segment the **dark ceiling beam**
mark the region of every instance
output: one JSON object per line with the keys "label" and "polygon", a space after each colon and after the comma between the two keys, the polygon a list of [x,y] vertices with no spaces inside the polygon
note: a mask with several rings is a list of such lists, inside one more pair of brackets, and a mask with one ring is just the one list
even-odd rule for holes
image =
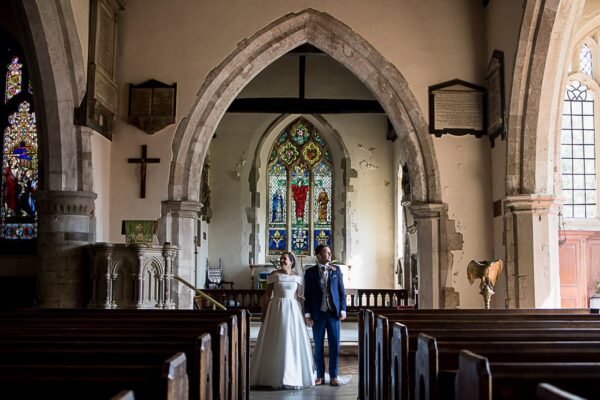
{"label": "dark ceiling beam", "polygon": [[309,99],[287,98],[245,98],[234,100],[227,111],[233,113],[283,113],[306,114],[337,114],[360,113],[375,113],[384,114],[385,112],[378,101],[372,100],[327,99]]}
{"label": "dark ceiling beam", "polygon": [[285,54],[296,55],[326,55],[326,53],[325,53],[316,47],[310,44],[306,43],[304,44],[299,46]]}
{"label": "dark ceiling beam", "polygon": [[299,57],[299,96],[297,96],[301,99],[305,99],[305,86],[306,64],[306,57],[303,55]]}

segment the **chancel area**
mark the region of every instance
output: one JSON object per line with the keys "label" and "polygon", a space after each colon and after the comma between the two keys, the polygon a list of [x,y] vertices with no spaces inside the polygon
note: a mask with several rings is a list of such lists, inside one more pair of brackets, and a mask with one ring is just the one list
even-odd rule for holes
{"label": "chancel area", "polygon": [[[331,264],[343,283],[348,320],[342,323],[342,373],[352,377],[348,385],[281,392],[281,396],[396,399],[463,398],[488,391],[494,399],[557,395],[562,389],[587,398],[599,380],[597,333],[600,302],[599,125],[600,0],[577,0],[227,1],[161,0],[7,0],[0,3],[0,253],[0,356],[0,388],[16,398],[72,391],[74,398],[145,398],[272,398],[268,391],[253,392],[249,379],[250,362],[273,272],[281,270],[280,258],[288,252],[295,256],[294,273],[300,276],[317,264],[316,249],[323,245],[331,249]],[[143,364],[124,387],[114,369]],[[541,382],[525,379],[534,362],[558,365],[538,370]],[[99,375],[107,382],[103,390],[88,389]],[[78,384],[68,370],[85,364]],[[475,382],[469,378],[484,369],[491,377]],[[26,395],[18,392],[25,382],[37,382]],[[33,368],[42,356],[46,368]]]}

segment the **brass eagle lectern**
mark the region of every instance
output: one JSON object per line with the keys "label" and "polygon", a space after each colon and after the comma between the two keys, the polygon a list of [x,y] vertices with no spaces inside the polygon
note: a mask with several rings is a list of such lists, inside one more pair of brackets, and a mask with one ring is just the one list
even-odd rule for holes
{"label": "brass eagle lectern", "polygon": [[468,264],[467,271],[467,277],[471,285],[476,279],[480,279],[480,294],[483,296],[485,309],[490,309],[491,296],[495,293],[493,290],[500,272],[502,271],[503,263],[501,259],[494,261],[477,261],[473,260]]}

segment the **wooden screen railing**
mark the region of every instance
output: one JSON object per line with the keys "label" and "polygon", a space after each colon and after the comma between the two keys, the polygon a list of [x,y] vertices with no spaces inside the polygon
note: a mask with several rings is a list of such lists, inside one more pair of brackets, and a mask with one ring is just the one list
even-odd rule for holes
{"label": "wooden screen railing", "polygon": [[[346,289],[346,303],[348,312],[357,312],[362,308],[391,308],[404,307],[408,306],[408,292],[403,289]],[[202,291],[229,309],[233,309],[240,308],[249,310],[252,313],[261,313],[262,298],[264,294],[264,290],[260,289],[206,289]],[[196,296],[195,301],[197,308],[202,309],[212,309],[213,305],[208,301]]]}
{"label": "wooden screen railing", "polygon": [[408,291],[403,289],[346,289],[347,305],[347,310],[351,312],[356,312],[363,308],[391,308],[404,307],[408,306]]}
{"label": "wooden screen railing", "polygon": [[[202,291],[222,304],[228,309],[246,309],[252,313],[261,313],[262,301],[264,293],[264,289],[205,289]],[[196,297],[194,299],[195,304],[198,309],[213,309],[213,305],[208,301],[202,298]]]}

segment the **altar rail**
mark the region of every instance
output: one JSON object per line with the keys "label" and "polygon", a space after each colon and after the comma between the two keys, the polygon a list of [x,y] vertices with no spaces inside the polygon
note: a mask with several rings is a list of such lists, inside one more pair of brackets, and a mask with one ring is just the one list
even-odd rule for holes
{"label": "altar rail", "polygon": [[[362,308],[387,308],[408,307],[408,291],[403,289],[346,289],[346,303],[348,312],[357,312]],[[202,291],[229,309],[243,308],[248,310],[252,313],[261,313],[262,298],[264,294],[264,290],[260,289],[206,289]],[[209,302],[197,296],[195,300],[196,307],[200,309],[211,309],[214,307]]]}

